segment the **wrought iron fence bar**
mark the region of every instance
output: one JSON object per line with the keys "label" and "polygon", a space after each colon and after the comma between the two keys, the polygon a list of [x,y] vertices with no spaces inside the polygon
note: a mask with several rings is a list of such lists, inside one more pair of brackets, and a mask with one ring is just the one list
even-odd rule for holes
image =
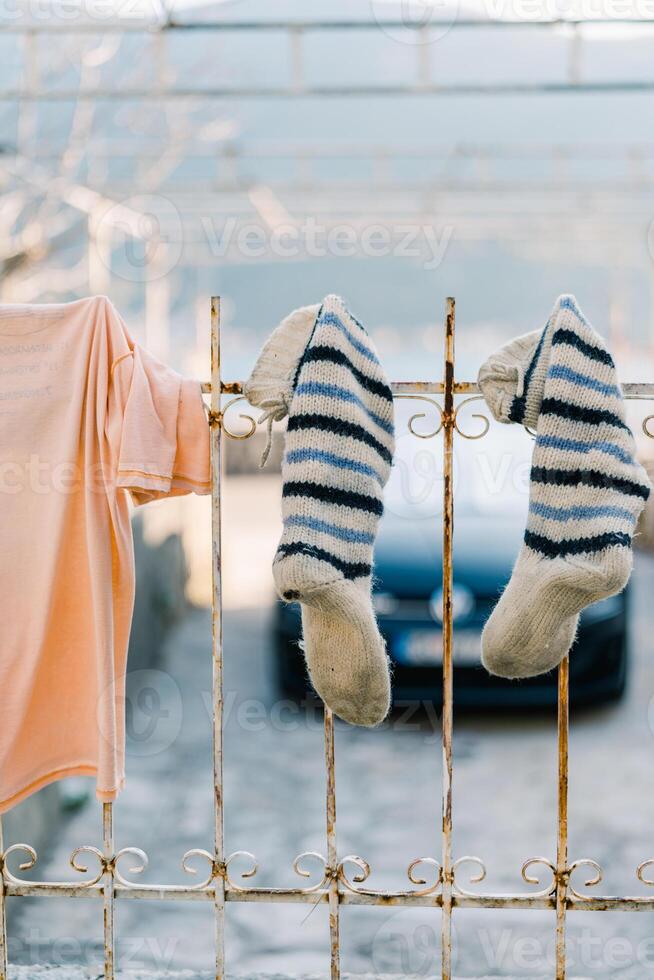
{"label": "wrought iron fence bar", "polygon": [[453,721],[453,674],[452,653],[453,631],[452,598],[453,579],[452,566],[452,544],[454,513],[453,490],[453,443],[456,420],[454,404],[454,366],[455,300],[448,296],[446,304],[444,363],[444,403],[442,415],[443,450],[442,591],[443,670],[442,687],[442,871],[441,963],[443,980],[452,980],[452,906],[454,875],[452,856],[452,782],[453,772],[452,749]]}
{"label": "wrought iron fence bar", "polygon": [[329,907],[330,955],[330,980],[340,980],[340,912],[339,903],[340,899],[337,874],[338,860],[336,829],[335,757],[334,722],[332,711],[325,706],[324,713],[324,728],[326,779],[326,824],[327,846],[327,868],[329,879],[328,901]]}
{"label": "wrought iron fence bar", "polygon": [[558,670],[557,730],[558,756],[557,856],[556,861],[556,980],[565,980],[566,970],[566,920],[568,885],[568,820],[569,736],[569,658],[567,654]]}
{"label": "wrought iron fence bar", "polygon": [[216,980],[223,980],[225,969],[224,921],[225,917],[224,827],[223,772],[223,607],[222,584],[222,549],[221,544],[222,508],[221,492],[222,478],[222,438],[223,430],[220,399],[221,386],[220,315],[220,298],[215,296],[211,298],[211,375],[212,383],[210,420],[211,424],[212,518],[212,652],[213,724],[214,834],[214,861],[213,872],[216,942]]}
{"label": "wrought iron fence bar", "polygon": [[[113,887],[115,900],[206,903],[215,901],[215,891],[212,885],[202,889],[182,885],[127,887],[117,884]],[[556,897],[532,897],[527,895],[485,893],[475,897],[452,895],[452,909],[469,910],[529,910],[556,911]],[[270,888],[250,889],[225,889],[225,903],[329,905],[330,890],[310,894],[300,889]],[[404,892],[390,890],[378,895],[362,894],[339,890],[339,906],[442,908],[442,895],[408,895]],[[583,899],[566,898],[567,912],[612,911],[635,912],[654,912],[654,899],[646,896],[596,896]],[[28,897],[86,899],[102,900],[104,895],[103,885],[88,887],[79,884],[66,886],[54,884],[36,883],[32,885],[7,885],[6,897],[24,898]]]}
{"label": "wrought iron fence bar", "polygon": [[0,980],[8,980],[7,945],[7,926],[6,903],[6,896],[7,892],[4,873],[4,842],[2,816],[0,816]]}
{"label": "wrought iron fence bar", "polygon": [[[437,394],[444,394],[444,383],[418,380],[403,380],[390,383],[394,394],[412,393]],[[621,385],[624,397],[628,399],[654,399],[654,383],[640,382],[630,382]],[[476,381],[454,381],[454,395],[473,394],[480,394],[480,389]],[[223,381],[221,390],[223,394],[243,395],[243,381]],[[204,393],[211,393],[211,382],[202,382],[202,389]]]}
{"label": "wrought iron fence bar", "polygon": [[114,856],[115,852],[113,824],[113,803],[105,802],[102,806],[102,821],[103,853],[105,869],[103,879],[103,928],[104,950],[104,980],[114,980],[114,961],[115,957],[114,928],[115,923],[114,904]]}

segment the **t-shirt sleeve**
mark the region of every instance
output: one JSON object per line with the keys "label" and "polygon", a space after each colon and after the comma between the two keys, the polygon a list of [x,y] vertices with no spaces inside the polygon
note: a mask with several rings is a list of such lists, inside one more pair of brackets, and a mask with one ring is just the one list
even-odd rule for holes
{"label": "t-shirt sleeve", "polygon": [[134,503],[138,505],[160,498],[191,493],[206,494],[210,492],[210,434],[199,383],[182,377],[135,344],[132,350],[118,358],[112,366],[110,426],[113,430],[115,479],[116,486],[129,491]]}

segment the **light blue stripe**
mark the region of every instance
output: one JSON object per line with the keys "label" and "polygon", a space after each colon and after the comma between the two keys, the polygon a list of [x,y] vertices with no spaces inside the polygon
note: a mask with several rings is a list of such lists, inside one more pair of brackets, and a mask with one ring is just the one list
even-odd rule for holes
{"label": "light blue stripe", "polygon": [[300,383],[296,389],[297,394],[319,395],[333,398],[338,400],[356,404],[363,409],[372,421],[388,434],[393,435],[393,425],[374,412],[353,392],[339,386],[315,381]]}
{"label": "light blue stripe", "polygon": [[373,352],[364,344],[355,338],[345,325],[336,314],[330,313],[325,313],[322,318],[322,322],[336,327],[346,338],[355,349],[363,356],[370,361],[376,364],[378,363],[377,359]]}
{"label": "light blue stripe", "polygon": [[328,534],[333,537],[344,541],[356,543],[370,544],[374,544],[374,535],[361,531],[340,527],[324,521],[313,518],[297,515],[293,515],[286,518],[284,522],[286,526],[298,526],[308,528],[315,531]]}
{"label": "light blue stripe", "polygon": [[561,300],[560,306],[562,309],[566,309],[572,312],[584,325],[589,326],[589,322],[577,305],[573,296],[569,295],[564,295]]}
{"label": "light blue stripe", "polygon": [[607,395],[620,396],[619,388],[615,385],[603,383],[587,375],[575,371],[563,365],[552,365],[547,373],[549,377],[562,379],[577,385],[591,389]]}
{"label": "light blue stripe", "polygon": [[635,521],[634,515],[626,509],[615,506],[584,506],[578,505],[567,508],[560,508],[533,501],[530,506],[531,512],[541,517],[563,522],[570,520],[579,520],[606,517],[614,517],[628,520],[632,525]]}
{"label": "light blue stripe", "polygon": [[382,483],[381,477],[373,467],[330,452],[308,448],[290,451],[286,455],[286,461],[290,464],[308,462],[323,462],[340,469],[349,470],[370,476]]}
{"label": "light blue stripe", "polygon": [[603,441],[585,442],[577,440],[567,439],[551,436],[537,436],[537,442],[539,446],[567,451],[578,451],[583,453],[587,453],[593,451],[599,451],[611,456],[626,464],[633,464],[633,455],[610,442]]}

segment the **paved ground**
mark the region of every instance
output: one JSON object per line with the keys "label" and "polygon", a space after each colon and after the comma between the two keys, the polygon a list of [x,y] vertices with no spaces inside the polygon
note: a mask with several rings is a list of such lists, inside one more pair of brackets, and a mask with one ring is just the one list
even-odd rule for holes
{"label": "paved ground", "polygon": [[[292,884],[292,860],[301,850],[324,850],[322,720],[278,701],[271,673],[267,609],[231,611],[226,616],[226,751],[227,847],[255,851],[260,863],[260,884]],[[136,845],[147,850],[152,863],[143,880],[165,882],[181,881],[180,856],[191,847],[211,847],[209,615],[199,611],[189,616],[168,643],[162,671],[139,678],[141,695],[130,700],[128,786],[115,811],[118,846]],[[605,868],[604,893],[643,893],[634,873],[637,863],[654,854],[654,734],[654,635],[648,622],[654,586],[654,561],[640,556],[634,580],[634,667],[628,696],[620,706],[586,712],[574,718],[571,763],[571,858],[593,857]],[[455,745],[455,851],[483,856],[490,874],[483,888],[520,889],[519,869],[527,856],[554,855],[556,769],[553,718],[468,717],[457,721]],[[403,887],[406,866],[418,855],[439,855],[440,749],[434,719],[397,718],[381,730],[369,732],[337,727],[338,850],[363,855],[374,868],[373,886]],[[327,975],[328,932],[325,910],[291,906],[231,905],[228,910],[227,945],[231,972],[252,977],[258,972]],[[118,963],[137,978],[146,970],[189,970],[194,980],[212,968],[212,911],[204,905],[120,902],[117,915]],[[457,977],[551,977],[553,922],[550,913],[459,912],[456,916]],[[437,912],[344,908],[342,916],[342,968],[350,972],[425,977],[435,973],[439,925]],[[64,968],[48,980],[74,980],[73,964],[87,964],[93,977],[101,934],[101,905],[94,901],[12,900],[21,904],[9,939],[12,961],[28,965],[47,960]],[[574,914],[570,916],[571,977],[598,980],[652,980],[654,976],[654,919],[648,914]],[[40,874],[48,878],[69,877],[68,856],[79,842],[99,844],[99,811],[94,803],[72,816]],[[20,974],[23,980],[42,976],[32,968]]]}

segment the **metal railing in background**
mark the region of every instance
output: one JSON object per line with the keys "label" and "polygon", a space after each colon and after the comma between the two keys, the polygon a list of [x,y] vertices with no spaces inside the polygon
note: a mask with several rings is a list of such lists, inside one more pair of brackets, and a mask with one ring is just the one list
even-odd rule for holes
{"label": "metal railing in background", "polygon": [[[216,945],[215,980],[225,978],[225,915],[227,902],[324,904],[329,910],[331,979],[340,978],[340,917],[345,906],[420,907],[441,911],[441,978],[452,980],[452,919],[456,909],[547,909],[555,913],[556,947],[555,980],[566,980],[566,920],[568,911],[654,911],[654,896],[602,896],[579,891],[572,881],[578,869],[591,869],[585,888],[600,884],[603,872],[596,861],[586,858],[568,861],[568,813],[569,665],[566,657],[559,670],[558,697],[558,796],[556,856],[527,858],[522,867],[522,879],[536,890],[513,893],[487,893],[469,888],[483,881],[487,871],[480,857],[453,856],[453,701],[452,540],[454,516],[453,451],[455,436],[479,439],[489,430],[489,420],[481,414],[482,431],[465,434],[459,423],[459,410],[467,402],[481,398],[476,384],[455,381],[455,302],[447,299],[443,382],[397,382],[392,385],[395,397],[426,401],[437,411],[438,423],[432,431],[420,432],[414,425],[425,413],[415,413],[408,422],[412,434],[424,440],[443,435],[443,637],[442,742],[443,762],[442,817],[439,856],[417,857],[407,869],[409,888],[397,890],[377,890],[366,886],[371,867],[358,855],[339,856],[336,822],[336,773],[333,715],[327,708],[324,714],[326,781],[326,827],[325,854],[306,852],[295,858],[294,871],[310,883],[298,888],[264,887],[248,884],[258,870],[255,856],[242,850],[226,855],[224,845],[223,750],[223,663],[221,549],[221,482],[223,438],[247,439],[256,429],[256,422],[245,414],[250,427],[243,433],[233,432],[226,422],[226,411],[243,398],[241,382],[223,382],[220,359],[220,301],[211,299],[211,381],[202,387],[211,397],[209,416],[211,431],[213,542],[213,647],[214,841],[208,849],[192,849],[182,856],[183,871],[198,876],[198,866],[205,865],[204,877],[190,885],[140,884],[129,877],[145,870],[148,858],[137,846],[114,850],[113,804],[102,804],[102,847],[83,845],[75,849],[69,863],[85,880],[55,882],[27,880],[20,875],[36,866],[37,852],[27,843],[3,846],[0,820],[0,980],[8,980],[6,901],[7,897],[94,898],[103,902],[104,980],[114,980],[115,941],[114,912],[116,900],[196,901],[213,903],[215,913]],[[654,384],[629,384],[622,386],[627,399],[654,399]],[[635,868],[635,879],[654,888],[654,857]],[[463,865],[476,865],[478,870],[464,887],[460,880]],[[229,871],[235,859],[248,863],[236,882]],[[653,415],[643,421],[644,432],[651,436],[647,426]],[[456,405],[456,395],[469,396]],[[129,857],[133,867],[123,871]],[[223,396],[234,396],[223,405]],[[442,406],[433,396],[442,395]],[[96,863],[89,871],[89,858]]]}
{"label": "metal railing in background", "polygon": [[[521,17],[457,17],[455,12],[450,18],[420,17],[401,19],[378,18],[304,21],[200,20],[184,22],[166,14],[162,6],[162,17],[124,18],[79,18],[75,21],[53,17],[44,22],[17,15],[0,24],[0,34],[19,35],[24,41],[26,70],[19,83],[0,86],[0,101],[45,102],[137,100],[141,101],[184,100],[235,98],[240,99],[414,96],[435,95],[481,96],[589,92],[643,93],[654,90],[654,77],[642,78],[583,77],[584,29],[623,28],[651,30],[654,19],[638,17],[531,18],[530,12]],[[472,77],[461,81],[437,82],[432,77],[431,39],[451,31],[483,31],[558,32],[567,43],[564,77],[538,81],[528,76],[519,80],[479,81]],[[170,84],[165,45],[166,38],[188,32],[253,36],[268,33],[284,36],[290,82],[277,84],[250,82],[243,84]],[[42,80],[40,38],[55,35],[152,35],[156,51],[154,84],[130,84],[89,89],[53,86]],[[305,50],[307,36],[329,32],[381,32],[415,35],[415,71],[413,80],[324,84],[307,80],[306,64],[311,62]]]}

